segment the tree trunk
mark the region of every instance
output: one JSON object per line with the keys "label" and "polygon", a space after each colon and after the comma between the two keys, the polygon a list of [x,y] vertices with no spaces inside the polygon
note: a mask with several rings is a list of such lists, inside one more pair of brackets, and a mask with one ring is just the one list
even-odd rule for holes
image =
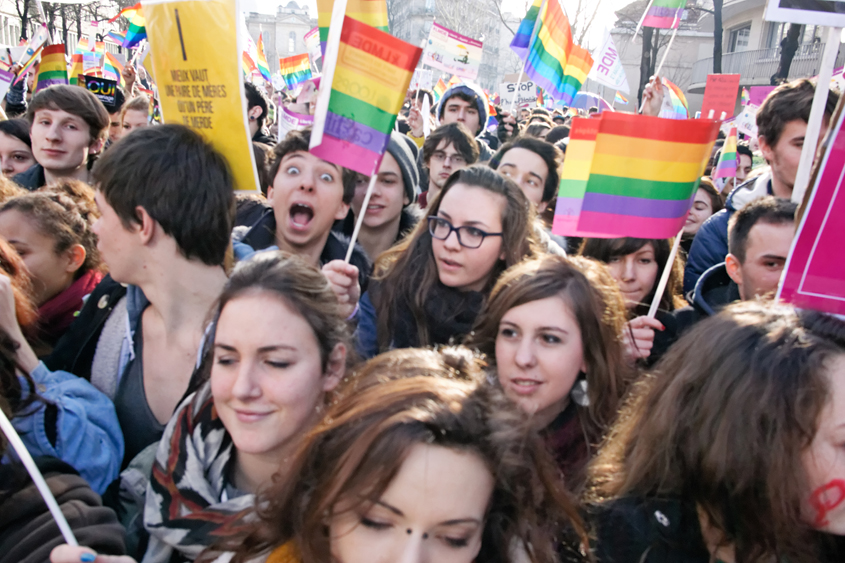
{"label": "tree trunk", "polygon": [[16,1],[16,9],[20,18],[21,22],[21,34],[20,39],[24,40],[28,39],[28,32],[27,32],[29,20],[29,16],[28,12],[30,4],[30,0],[23,0],[23,7],[21,10]]}
{"label": "tree trunk", "polygon": [[640,67],[640,78],[638,90],[638,108],[642,102],[642,93],[651,76],[655,66],[652,45],[652,41],[655,29],[650,27],[642,27],[642,51]]}
{"label": "tree trunk", "polygon": [[713,0],[714,8],[714,35],[713,58],[713,73],[718,74],[722,73],[722,51],[723,35],[722,10],[723,0]]}
{"label": "tree trunk", "polygon": [[60,11],[62,30],[62,43],[65,47],[65,54],[67,55],[68,51],[67,47],[68,25],[65,5],[61,3],[60,7]]}
{"label": "tree trunk", "polygon": [[777,85],[783,82],[787,81],[792,61],[796,53],[799,46],[799,38],[803,27],[799,24],[791,23],[786,36],[781,42],[781,53],[779,65],[777,71],[771,78],[771,85]]}

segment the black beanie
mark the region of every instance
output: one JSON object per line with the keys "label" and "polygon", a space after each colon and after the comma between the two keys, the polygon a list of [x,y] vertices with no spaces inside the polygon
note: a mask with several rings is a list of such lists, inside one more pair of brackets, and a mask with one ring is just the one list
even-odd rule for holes
{"label": "black beanie", "polygon": [[404,191],[410,203],[414,203],[417,197],[419,181],[419,175],[416,162],[418,155],[418,148],[414,141],[405,135],[395,131],[391,132],[389,143],[386,150],[396,161],[401,171],[404,187]]}

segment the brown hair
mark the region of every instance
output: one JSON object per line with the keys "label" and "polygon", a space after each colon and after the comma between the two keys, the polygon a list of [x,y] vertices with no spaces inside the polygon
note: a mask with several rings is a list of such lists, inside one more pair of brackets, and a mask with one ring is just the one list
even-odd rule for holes
{"label": "brown hair", "polygon": [[[377,330],[379,347],[383,350],[389,348],[392,328],[395,324],[396,304],[402,302],[408,306],[415,319],[421,347],[428,346],[429,338],[426,322],[425,305],[431,290],[438,280],[438,273],[432,250],[432,240],[427,220],[421,220],[410,234],[401,242],[383,253],[379,258],[374,269],[374,279],[381,281],[378,294],[371,294],[377,314]],[[537,247],[532,228],[534,221],[534,210],[521,189],[511,180],[500,175],[485,165],[475,165],[453,172],[440,192],[426,211],[432,216],[437,215],[442,200],[455,184],[462,184],[481,188],[504,197],[506,202],[502,217],[502,248],[506,258],[495,265],[485,292],[492,288],[501,272],[526,258],[535,256]]]}
{"label": "brown hair", "polygon": [[[255,500],[260,521],[246,538],[238,538],[223,548],[237,549],[236,563],[293,540],[303,563],[321,563],[332,560],[325,522],[336,509],[353,510],[378,500],[395,478],[412,446],[425,444],[475,453],[485,462],[495,481],[482,535],[482,544],[477,560],[489,563],[512,562],[514,547],[524,547],[531,562],[556,562],[555,541],[567,527],[573,527],[583,540],[583,526],[538,435],[529,428],[523,414],[494,386],[484,383],[480,366],[470,364],[470,373],[462,374],[432,350],[405,350],[400,358],[382,357],[371,360],[379,366],[366,366],[372,382],[342,396],[332,407],[320,425],[309,433],[290,464],[290,478],[278,481]],[[397,363],[427,364],[431,367],[420,376],[392,379]],[[377,372],[383,372],[388,379],[377,383]]]}
{"label": "brown hair", "polygon": [[4,274],[10,278],[14,297],[16,318],[26,337],[30,336],[38,317],[37,309],[31,297],[32,287],[30,278],[22,259],[6,240],[0,237],[0,275]]}
{"label": "brown hair", "polygon": [[0,175],[0,204],[14,197],[27,194],[29,192],[21,187],[9,178],[3,175]]}
{"label": "brown hair", "polygon": [[[768,95],[760,107],[756,115],[756,122],[758,129],[758,136],[763,138],[769,147],[774,148],[777,144],[785,126],[792,121],[798,120],[809,121],[810,111],[815,91],[815,84],[810,79],[802,78],[779,86]],[[829,90],[824,110],[826,119],[831,119],[840,96],[835,90]]]}
{"label": "brown hair", "polygon": [[495,344],[501,320],[509,310],[524,304],[551,297],[561,297],[573,314],[581,331],[581,339],[587,372],[589,407],[577,409],[590,440],[597,444],[615,418],[627,385],[635,374],[625,358],[624,346],[620,338],[626,322],[625,302],[614,281],[604,265],[586,258],[547,255],[537,259],[520,263],[506,271],[495,286],[485,309],[480,316],[470,340],[495,366]]}
{"label": "brown hair", "polygon": [[705,191],[710,199],[712,214],[716,213],[724,208],[724,203],[721,195],[710,178],[706,177],[701,177],[698,189],[701,189]]}
{"label": "brown hair", "polygon": [[590,470],[589,502],[603,502],[627,496],[642,497],[678,496],[701,507],[726,544],[735,546],[737,561],[753,562],[774,561],[807,562],[819,560],[812,552],[809,526],[802,521],[801,508],[809,488],[801,458],[817,431],[821,411],[831,398],[825,364],[831,357],[845,353],[845,324],[831,316],[770,303],[744,302],[730,306],[718,315],[704,320],[682,337],[661,361],[653,374],[634,385],[631,398]]}
{"label": "brown hair", "polygon": [[[465,160],[468,166],[477,162],[479,157],[479,150],[478,143],[463,123],[455,122],[441,125],[434,130],[424,142],[422,148],[423,162],[426,168],[429,168],[430,159],[441,143],[445,141],[444,147],[453,146],[454,150],[460,154]],[[424,186],[427,190],[429,186]]]}
{"label": "brown hair", "polygon": [[32,124],[36,112],[43,109],[54,110],[61,110],[81,118],[89,127],[91,144],[98,140],[105,139],[110,122],[109,116],[103,104],[90,92],[84,88],[67,85],[53,85],[34,94],[27,108],[26,115],[27,120]]}
{"label": "brown hair", "polygon": [[[625,256],[638,251],[647,244],[652,244],[658,268],[657,277],[653,288],[640,304],[632,311],[633,315],[643,314],[649,307],[660,278],[667,263],[671,251],[671,247],[674,239],[643,239],[627,237],[609,239],[585,238],[579,250],[580,255],[598,260],[606,264],[612,259]],[[678,254],[673,264],[667,285],[658,307],[664,311],[672,311],[685,305],[682,295],[683,261]]]}
{"label": "brown hair", "polygon": [[10,199],[0,206],[0,213],[15,210],[24,215],[33,222],[36,229],[54,241],[53,251],[57,255],[61,255],[76,244],[82,246],[86,253],[85,261],[74,274],[74,280],[92,270],[99,270],[103,266],[97,246],[97,238],[92,229],[93,223],[100,215],[94,203],[93,190],[82,182],[70,179],[63,179],[36,192],[29,193]]}

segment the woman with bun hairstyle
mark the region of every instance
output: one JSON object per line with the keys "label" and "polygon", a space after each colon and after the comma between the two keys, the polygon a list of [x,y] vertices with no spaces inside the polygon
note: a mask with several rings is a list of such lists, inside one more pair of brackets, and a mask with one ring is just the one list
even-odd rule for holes
{"label": "woman with bun hairstyle", "polygon": [[606,268],[597,262],[583,258],[569,258],[547,255],[537,259],[523,262],[507,270],[494,288],[470,340],[487,357],[495,377],[506,395],[531,417],[532,424],[541,434],[555,456],[568,488],[576,492],[584,483],[586,465],[615,418],[628,384],[635,374],[632,364],[626,359],[622,336],[625,324],[624,302]]}

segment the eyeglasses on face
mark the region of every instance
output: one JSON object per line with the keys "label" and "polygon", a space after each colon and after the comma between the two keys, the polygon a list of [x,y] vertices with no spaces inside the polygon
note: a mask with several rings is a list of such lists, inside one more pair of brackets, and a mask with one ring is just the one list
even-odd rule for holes
{"label": "eyeglasses on face", "polygon": [[448,239],[452,232],[456,233],[459,244],[466,248],[474,249],[480,247],[486,237],[495,236],[502,236],[503,232],[495,233],[489,233],[475,227],[469,226],[454,227],[449,221],[441,217],[435,216],[428,216],[429,230],[432,237],[440,240],[444,240]]}
{"label": "eyeglasses on face", "polygon": [[438,162],[444,162],[448,158],[453,165],[462,166],[466,163],[466,159],[462,155],[458,153],[447,154],[443,151],[439,150],[431,153],[431,158]]}

